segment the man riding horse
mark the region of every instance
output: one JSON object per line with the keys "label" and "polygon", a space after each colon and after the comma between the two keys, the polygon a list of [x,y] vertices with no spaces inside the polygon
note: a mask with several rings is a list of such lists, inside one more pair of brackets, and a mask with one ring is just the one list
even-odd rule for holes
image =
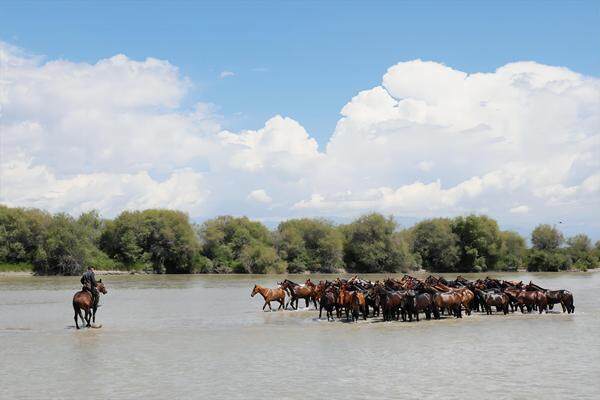
{"label": "man riding horse", "polygon": [[97,283],[94,270],[92,266],[88,266],[86,273],[85,271],[82,276],[80,281],[83,286],[82,290],[90,292],[92,297],[94,307],[98,305],[99,297],[99,293],[97,289]]}

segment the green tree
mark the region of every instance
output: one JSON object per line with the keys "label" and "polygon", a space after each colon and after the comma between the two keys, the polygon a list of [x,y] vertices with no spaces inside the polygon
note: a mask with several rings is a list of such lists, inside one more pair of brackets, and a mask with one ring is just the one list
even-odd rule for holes
{"label": "green tree", "polygon": [[276,234],[276,243],[278,252],[281,258],[287,262],[289,271],[294,273],[309,270],[313,272],[334,272],[343,266],[343,234],[330,223],[324,220],[312,219],[295,219],[279,223]]}
{"label": "green tree", "polygon": [[570,257],[576,269],[583,270],[592,269],[597,267],[599,262],[598,257],[595,253],[591,240],[586,234],[578,234],[568,239],[567,242],[566,254]]}
{"label": "green tree", "polygon": [[54,216],[48,227],[46,238],[42,249],[38,254],[34,262],[35,270],[38,274],[47,275],[53,274],[64,275],[73,275],[80,274],[83,270],[89,248],[92,244],[86,240],[83,230],[70,215],[63,213],[59,213]]}
{"label": "green tree", "polygon": [[526,243],[524,238],[516,232],[510,231],[502,231],[500,234],[502,241],[501,253],[498,265],[498,269],[505,270],[516,270],[524,265],[524,261],[527,251]]}
{"label": "green tree", "polygon": [[240,256],[240,262],[245,272],[257,274],[272,273],[281,273],[285,271],[285,264],[279,258],[275,249],[272,247],[259,243],[253,243],[244,247]]}
{"label": "green tree", "polygon": [[222,216],[204,222],[200,227],[198,232],[202,247],[202,254],[212,261],[213,272],[221,273],[259,271],[277,270],[281,269],[279,257],[272,258],[271,253],[266,251],[265,247],[273,247],[271,234],[267,228],[259,222],[250,221],[247,217],[238,218],[230,216]]}
{"label": "green tree", "polygon": [[547,224],[541,224],[536,227],[532,232],[531,237],[532,244],[534,249],[541,250],[552,251],[557,249],[564,243],[564,238],[561,232],[555,227],[551,226]]}
{"label": "green tree", "polygon": [[361,273],[380,272],[390,272],[407,271],[411,263],[410,255],[405,252],[406,248],[399,245],[398,241],[394,239],[396,224],[392,217],[387,218],[380,214],[372,213],[361,217],[342,228],[345,237],[344,252],[344,260],[349,271]]}
{"label": "green tree", "polygon": [[458,245],[459,239],[457,235],[452,232],[451,223],[450,219],[441,218],[422,221],[415,225],[411,230],[411,246],[413,251],[420,256],[423,268],[430,271],[443,272],[455,271],[458,265],[460,250]]}
{"label": "green tree", "polygon": [[155,273],[187,273],[194,272],[194,263],[198,256],[199,246],[195,233],[189,221],[187,214],[177,211],[160,209],[151,209],[142,211],[126,212],[121,213],[114,221],[108,223],[100,239],[101,248],[112,257],[126,264],[134,264],[141,263],[151,266]]}
{"label": "green tree", "polygon": [[12,208],[0,205],[0,261],[10,263],[33,263],[38,255],[42,252],[48,226],[51,223],[52,217],[49,213],[34,209]]}
{"label": "green tree", "polygon": [[527,271],[544,271],[555,272],[561,270],[568,270],[572,264],[571,259],[566,255],[558,251],[547,251],[536,249],[531,249],[527,257]]}
{"label": "green tree", "polygon": [[502,241],[499,228],[496,221],[484,215],[470,215],[466,217],[457,217],[452,222],[452,231],[459,237],[459,246],[461,250],[460,259],[458,266],[458,271],[478,271],[491,269],[495,269],[500,258],[501,253]]}

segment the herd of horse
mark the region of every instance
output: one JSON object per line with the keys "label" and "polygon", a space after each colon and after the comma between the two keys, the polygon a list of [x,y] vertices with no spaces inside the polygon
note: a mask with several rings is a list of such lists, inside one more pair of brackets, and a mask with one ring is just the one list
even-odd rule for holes
{"label": "herd of horse", "polygon": [[423,313],[426,319],[439,319],[445,314],[462,319],[463,312],[470,316],[472,312],[484,312],[488,315],[500,312],[506,314],[519,310],[523,313],[546,312],[556,304],[560,304],[564,312],[571,313],[575,310],[572,293],[566,289],[554,290],[545,289],[531,282],[500,280],[489,277],[472,281],[459,276],[454,280],[431,276],[423,280],[405,274],[401,279],[388,278],[382,281],[372,282],[355,276],[349,279],[340,279],[320,281],[317,285],[308,278],[303,285],[286,279],[273,289],[255,285],[250,297],[260,294],[264,299],[263,312],[267,306],[272,311],[271,302],[279,302],[278,310],[291,308],[298,309],[298,302],[303,299],[308,309],[311,302],[318,311],[320,320],[324,309],[328,321],[334,320],[334,314],[340,320],[345,313],[346,321],[358,321],[361,315],[365,320],[369,317],[381,317],[384,321],[399,320],[406,321],[419,320],[419,315]]}

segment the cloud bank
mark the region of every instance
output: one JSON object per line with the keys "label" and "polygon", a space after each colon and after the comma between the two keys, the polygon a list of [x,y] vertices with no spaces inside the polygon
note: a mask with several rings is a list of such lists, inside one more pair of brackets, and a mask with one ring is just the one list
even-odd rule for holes
{"label": "cloud bank", "polygon": [[178,208],[202,218],[224,213],[245,214],[262,218],[304,216],[351,217],[370,210],[417,218],[485,211],[505,224],[517,226],[568,219],[590,231],[600,227],[600,80],[565,69],[526,61],[507,64],[490,73],[467,74],[435,62],[417,60],[398,63],[387,70],[380,85],[360,92],[343,107],[338,123],[323,151],[299,122],[276,114],[261,129],[230,132],[223,129],[215,105],[200,103],[190,109],[180,106],[192,85],[170,62],[150,58],[138,62],[120,54],[93,64],[57,60],[45,61],[6,44],[0,45],[0,131],[0,202],[14,206],[30,206],[75,213],[94,208],[111,217],[123,209],[158,207]]}

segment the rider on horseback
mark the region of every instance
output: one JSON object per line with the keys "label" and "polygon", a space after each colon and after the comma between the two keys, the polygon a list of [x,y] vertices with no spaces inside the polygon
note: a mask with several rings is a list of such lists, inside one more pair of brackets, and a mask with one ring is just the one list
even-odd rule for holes
{"label": "rider on horseback", "polygon": [[89,266],[82,276],[80,281],[83,286],[83,290],[91,292],[93,304],[97,305],[99,298],[99,293],[96,287],[97,283],[93,267]]}

